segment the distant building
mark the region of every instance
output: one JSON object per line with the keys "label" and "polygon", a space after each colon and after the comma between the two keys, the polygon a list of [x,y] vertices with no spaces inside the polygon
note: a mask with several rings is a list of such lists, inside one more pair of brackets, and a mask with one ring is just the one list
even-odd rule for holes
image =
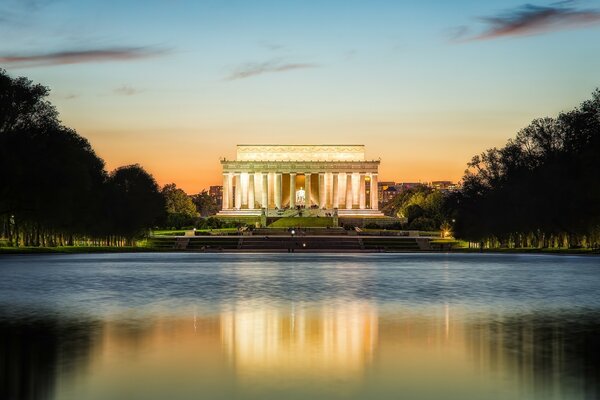
{"label": "distant building", "polygon": [[435,190],[446,191],[452,191],[457,189],[458,185],[457,184],[450,181],[432,181],[429,186]]}
{"label": "distant building", "polygon": [[378,182],[378,200],[380,204],[381,205],[385,204],[384,199],[384,191],[388,189],[390,187],[395,185],[395,182],[391,181],[381,181],[383,182]]}
{"label": "distant building", "polygon": [[211,198],[215,199],[216,202],[220,209],[222,207],[223,195],[223,186],[219,185],[215,185],[217,186],[210,186],[209,189],[209,194]]}
{"label": "distant building", "polygon": [[382,192],[382,197],[381,204],[384,205],[388,204],[399,192],[396,187],[395,185],[393,186],[389,186],[384,190]]}
{"label": "distant building", "polygon": [[395,187],[399,193],[400,192],[406,190],[424,186],[424,184],[420,182],[403,182],[401,183],[396,183]]}

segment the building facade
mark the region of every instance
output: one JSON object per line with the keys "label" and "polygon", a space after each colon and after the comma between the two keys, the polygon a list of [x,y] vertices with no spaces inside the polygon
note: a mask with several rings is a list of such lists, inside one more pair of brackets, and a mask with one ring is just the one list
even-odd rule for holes
{"label": "building facade", "polygon": [[222,208],[223,190],[223,186],[217,185],[213,186],[209,186],[209,196],[214,199],[219,208]]}
{"label": "building facade", "polygon": [[223,171],[223,205],[220,215],[260,215],[264,209],[266,213],[288,209],[313,209],[337,211],[339,215],[382,215],[378,210],[378,192],[369,188],[377,188],[379,160],[365,160],[365,145],[238,145],[236,160],[221,160]]}

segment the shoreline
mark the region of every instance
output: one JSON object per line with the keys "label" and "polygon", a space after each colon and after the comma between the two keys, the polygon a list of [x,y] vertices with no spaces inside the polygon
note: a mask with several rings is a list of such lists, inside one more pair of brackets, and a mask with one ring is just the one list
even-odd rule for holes
{"label": "shoreline", "polygon": [[[291,254],[286,249],[227,249],[185,250],[170,249],[151,247],[121,247],[89,246],[66,246],[64,247],[0,247],[0,255],[24,255],[47,254],[109,254],[132,253],[173,253],[177,254],[194,253],[206,253],[210,254],[227,253],[246,253]],[[294,253],[332,253],[330,252],[349,254],[372,254],[376,253],[385,254],[419,253],[428,254],[454,253],[459,254],[522,254],[600,256],[599,250],[585,249],[530,249],[526,248],[516,249],[486,249],[482,251],[478,249],[459,248],[450,250],[412,250],[408,251],[394,250],[351,250],[329,249],[294,249]]]}

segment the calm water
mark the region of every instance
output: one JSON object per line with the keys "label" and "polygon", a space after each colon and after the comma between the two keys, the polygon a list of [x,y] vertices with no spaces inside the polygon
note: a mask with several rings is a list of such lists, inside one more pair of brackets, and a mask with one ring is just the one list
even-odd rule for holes
{"label": "calm water", "polygon": [[113,254],[93,255],[0,256],[0,399],[471,399],[600,399],[600,258],[586,257],[432,254],[398,255],[206,254]]}

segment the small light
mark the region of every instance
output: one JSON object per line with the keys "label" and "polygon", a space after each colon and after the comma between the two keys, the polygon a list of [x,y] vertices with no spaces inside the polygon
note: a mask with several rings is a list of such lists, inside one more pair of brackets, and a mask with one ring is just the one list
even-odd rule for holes
{"label": "small light", "polygon": [[291,233],[293,236],[295,234],[295,230],[292,230]]}
{"label": "small light", "polygon": [[302,246],[305,247],[306,247],[306,243],[302,243]]}

